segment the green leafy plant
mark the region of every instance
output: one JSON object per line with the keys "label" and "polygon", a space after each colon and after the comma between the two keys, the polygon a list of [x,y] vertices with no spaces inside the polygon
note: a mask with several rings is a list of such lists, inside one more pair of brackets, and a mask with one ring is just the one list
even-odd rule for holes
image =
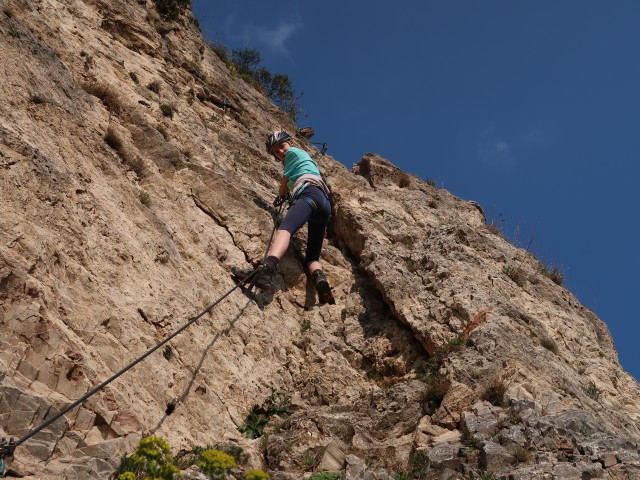
{"label": "green leafy plant", "polygon": [[601,391],[596,385],[594,381],[591,381],[588,386],[583,388],[584,393],[591,398],[595,400],[598,400],[602,392]]}
{"label": "green leafy plant", "polygon": [[308,320],[304,320],[301,325],[300,330],[301,333],[303,333],[308,330],[311,326],[311,322]]}
{"label": "green leafy plant", "polygon": [[498,476],[497,478],[494,474],[487,472],[480,472],[480,477],[479,475],[480,480],[500,480]]}
{"label": "green leafy plant", "polygon": [[[137,473],[144,472],[152,479],[165,480],[173,480],[175,475],[180,473],[179,469],[174,465],[174,459],[170,455],[170,451],[169,444],[160,437],[150,436],[141,440],[134,453],[128,461],[124,462],[127,466],[135,467],[131,470],[123,472],[118,475],[117,480],[135,480]],[[121,469],[123,464],[121,460]]]}
{"label": "green leafy plant", "polygon": [[406,237],[402,239],[402,243],[409,249],[413,249],[414,245],[414,242],[412,238],[410,237]]}
{"label": "green leafy plant", "polygon": [[237,428],[237,430],[245,434],[246,438],[252,439],[261,437],[264,433],[264,428],[270,419],[262,417],[252,410],[245,419],[245,423]]}
{"label": "green leafy plant", "polygon": [[309,452],[307,452],[302,458],[300,464],[301,462],[301,464],[305,470],[311,470],[317,466],[319,462],[317,458],[313,453]]}
{"label": "green leafy plant", "polygon": [[214,448],[210,446],[204,447],[199,446],[195,446],[188,450],[183,450],[176,454],[174,459],[175,465],[179,467],[182,470],[186,469],[194,465],[196,465],[200,458],[201,453],[205,451]]}
{"label": "green leafy plant", "polygon": [[135,474],[131,472],[126,472],[117,476],[116,480],[137,480]]}
{"label": "green leafy plant", "polygon": [[514,458],[517,463],[524,463],[531,459],[531,452],[526,448],[522,446],[518,445],[513,452],[513,454]]}
{"label": "green leafy plant", "polygon": [[287,419],[282,422],[278,423],[273,426],[273,433],[277,435],[283,431],[288,430],[291,428],[291,421]]}
{"label": "green leafy plant", "polygon": [[423,451],[415,451],[410,454],[408,464],[408,470],[399,474],[395,478],[399,480],[404,480],[425,479],[427,474],[429,465],[429,458],[427,453]]}
{"label": "green leafy plant", "polygon": [[268,97],[295,122],[304,116],[301,107],[301,98],[304,93],[296,94],[292,86],[292,82],[287,75],[278,73],[272,75],[265,69],[263,68],[259,70],[262,72],[257,79],[260,84],[264,89]]}
{"label": "green leafy plant", "polygon": [[189,468],[190,466],[195,465],[200,461],[202,453],[208,450],[219,450],[233,457],[238,465],[242,465],[246,464],[249,458],[249,455],[245,453],[242,447],[236,446],[222,447],[218,445],[214,447],[209,445],[205,447],[195,446],[190,451],[182,451],[175,456],[175,464],[182,470]]}
{"label": "green leafy plant", "polygon": [[228,46],[224,44],[216,42],[212,42],[208,44],[212,50],[219,58],[223,63],[229,67],[232,63],[231,52]]}
{"label": "green leafy plant", "polygon": [[[444,362],[447,357],[465,346],[467,342],[467,340],[463,333],[460,333],[437,348],[433,355],[428,359],[425,371],[422,377],[422,381],[428,385],[434,384],[438,380],[439,376],[438,373]],[[442,383],[432,394],[438,391],[442,392],[446,384]]]}
{"label": "green leafy plant", "polygon": [[[181,451],[175,458],[169,455],[169,444],[161,438],[150,436],[141,440],[134,453],[130,456],[124,456],[121,460],[120,465],[115,474],[116,480],[175,480],[181,476],[180,470],[185,469],[193,465],[197,465],[202,473],[212,480],[224,480],[239,463],[243,464],[247,462],[248,458],[241,447],[233,446],[227,449],[195,446],[189,451]],[[244,475],[245,480],[269,480],[269,475],[260,470],[249,470]]]}
{"label": "green leafy plant", "polygon": [[159,106],[163,115],[164,116],[172,119],[174,114],[176,111],[175,107],[169,104],[163,104]]}
{"label": "green leafy plant", "polygon": [[245,480],[267,480],[269,479],[269,475],[263,471],[261,470],[250,470],[246,472],[245,472],[243,476],[244,476]]}
{"label": "green leafy plant", "polygon": [[293,89],[291,81],[287,75],[279,73],[273,74],[264,67],[260,66],[261,58],[260,52],[254,49],[242,48],[231,50],[227,45],[219,44],[209,44],[213,50],[227,66],[231,72],[254,86],[268,97],[295,122],[303,117],[300,104],[302,93],[298,95]]}
{"label": "green leafy plant", "polygon": [[520,287],[524,287],[526,283],[526,275],[523,269],[519,267],[515,267],[507,265],[502,268],[502,273],[509,277],[512,280]]}
{"label": "green leafy plant", "polygon": [[120,463],[115,473],[116,479],[119,480],[130,480],[133,475],[133,480],[136,480],[136,474],[142,471],[142,466],[134,461],[131,456],[126,456],[126,455],[121,458]]}
{"label": "green leafy plant", "polygon": [[157,94],[159,94],[161,89],[161,84],[159,80],[154,80],[147,85],[147,89]]}
{"label": "green leafy plant", "polygon": [[437,377],[430,379],[427,383],[426,389],[424,393],[423,400],[428,403],[429,402],[435,402],[436,406],[439,407],[443,400],[445,396],[451,388],[451,382],[449,379],[441,377]]}
{"label": "green leafy plant", "polygon": [[405,258],[405,265],[408,271],[413,272],[417,271],[419,267],[419,266],[418,262],[417,262],[411,258],[407,258],[406,260]]}
{"label": "green leafy plant", "polygon": [[571,462],[575,461],[575,456],[561,451],[556,453],[556,459],[561,462]]}
{"label": "green leafy plant", "polygon": [[[287,418],[291,413],[293,408],[291,404],[291,392],[286,389],[277,390],[272,385],[270,388],[271,392],[265,401],[265,408],[256,407],[250,412],[246,418],[245,423],[236,429],[249,438],[258,438],[264,435],[264,429],[272,417],[276,415],[283,418]],[[278,426],[279,429],[288,428],[286,422]]]}
{"label": "green leafy plant", "polygon": [[141,203],[147,207],[150,207],[152,202],[151,197],[149,193],[145,191],[141,191],[139,195],[139,199]]}
{"label": "green leafy plant", "polygon": [[539,268],[539,272],[550,279],[558,285],[562,285],[565,277],[564,274],[559,267],[555,266],[553,267],[549,267],[544,264],[540,261]]}
{"label": "green leafy plant", "polygon": [[234,457],[220,450],[214,449],[210,449],[201,453],[200,460],[197,464],[201,472],[208,476],[211,480],[224,480],[227,476],[237,464]]}
{"label": "green leafy plant", "polygon": [[237,49],[233,49],[231,53],[232,65],[235,69],[235,73],[245,80],[250,82],[255,79],[255,74],[253,73],[259,71],[259,65],[261,61],[261,56],[260,52],[254,49],[244,48]]}
{"label": "green leafy plant", "polygon": [[463,442],[465,446],[469,448],[476,449],[480,448],[484,440],[482,437],[473,436],[473,437],[467,439]]}
{"label": "green leafy plant", "polygon": [[404,472],[398,472],[396,473],[392,473],[391,475],[394,479],[395,480],[413,480],[411,476],[408,474]]}
{"label": "green leafy plant", "polygon": [[191,0],[153,0],[155,4],[156,9],[161,16],[166,20],[177,20],[184,10],[191,7]]}
{"label": "green leafy plant", "polygon": [[337,480],[342,475],[339,473],[332,473],[322,470],[323,471],[313,473],[310,475],[309,480]]}
{"label": "green leafy plant", "polygon": [[278,415],[282,417],[286,417],[290,415],[292,411],[291,398],[291,391],[286,389],[277,390],[272,385],[270,388],[271,392],[266,401],[267,407],[267,416]]}
{"label": "green leafy plant", "polygon": [[202,69],[201,65],[197,62],[191,60],[187,60],[187,61],[183,63],[183,66],[186,70],[197,78],[204,80],[206,79],[206,76]]}
{"label": "green leafy plant", "polygon": [[580,432],[584,437],[589,438],[593,437],[595,435],[595,431],[586,425],[583,425],[580,430]]}
{"label": "green leafy plant", "polygon": [[504,399],[504,395],[508,389],[506,382],[501,378],[495,378],[486,385],[483,393],[480,399],[487,401],[493,405],[498,406],[502,406]]}
{"label": "green leafy plant", "polygon": [[163,352],[163,356],[166,360],[170,360],[173,356],[173,351],[171,347],[172,346],[167,345],[164,350]]}
{"label": "green leafy plant", "polygon": [[10,35],[15,38],[19,38],[23,36],[24,35],[18,28],[17,23],[12,20],[10,20],[8,24],[9,26],[8,30]]}

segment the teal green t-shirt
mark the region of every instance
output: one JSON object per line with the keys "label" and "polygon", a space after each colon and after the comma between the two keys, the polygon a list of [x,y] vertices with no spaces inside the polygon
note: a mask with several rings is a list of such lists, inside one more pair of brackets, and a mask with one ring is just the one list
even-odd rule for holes
{"label": "teal green t-shirt", "polygon": [[288,184],[287,184],[289,191],[291,191],[297,179],[304,174],[311,174],[321,176],[317,165],[307,152],[301,149],[294,147],[290,147],[285,154],[283,175],[289,178]]}

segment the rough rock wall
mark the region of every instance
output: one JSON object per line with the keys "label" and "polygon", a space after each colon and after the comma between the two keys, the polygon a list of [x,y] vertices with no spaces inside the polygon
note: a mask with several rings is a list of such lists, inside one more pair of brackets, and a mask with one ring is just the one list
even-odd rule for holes
{"label": "rough rock wall", "polygon": [[[150,432],[167,438],[176,449],[225,442],[245,448],[253,466],[298,476],[311,468],[344,468],[349,479],[384,475],[363,458],[394,472],[406,471],[409,459],[424,459],[424,472],[436,479],[486,470],[519,478],[636,477],[640,387],[620,368],[607,327],[565,290],[541,274],[537,260],[488,230],[480,208],[401,171],[385,160],[368,153],[350,172],[300,137],[299,142],[318,162],[334,192],[335,214],[322,258],[338,304],[319,306],[299,264],[305,235],[298,235],[281,264],[276,289],[251,298],[236,292],[170,343],[171,355],[156,353],[16,450],[9,472],[29,478],[108,478],[121,457]],[[0,172],[2,213],[0,217],[0,434],[20,438],[170,334],[234,285],[228,270],[261,258],[272,227],[270,204],[278,184],[281,165],[263,153],[264,133],[279,127],[296,130],[290,120],[253,87],[233,76],[204,42],[189,13],[169,24],[158,17],[150,0],[4,0],[0,14]],[[253,408],[263,403],[273,389],[292,391],[294,410],[286,429],[254,441],[237,431]],[[446,354],[440,349],[463,331],[470,338],[465,346]],[[507,267],[522,272],[517,283],[503,273]],[[437,396],[423,380],[428,377],[442,388]],[[486,395],[493,385],[500,392],[498,399]]]}

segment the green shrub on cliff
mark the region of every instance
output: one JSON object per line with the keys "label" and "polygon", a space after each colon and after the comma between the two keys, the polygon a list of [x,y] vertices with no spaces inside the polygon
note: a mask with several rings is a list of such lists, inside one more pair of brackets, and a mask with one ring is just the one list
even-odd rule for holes
{"label": "green shrub on cliff", "polygon": [[219,450],[215,449],[203,451],[200,457],[202,459],[196,464],[200,467],[200,471],[208,476],[211,480],[224,480],[226,477],[236,465],[234,457]]}
{"label": "green shrub on cliff", "polygon": [[[149,436],[141,440],[128,462],[123,460],[119,472],[124,468],[131,467],[137,473],[143,472],[147,474],[149,478],[163,480],[173,480],[175,475],[180,475],[179,469],[174,465],[174,461],[170,454],[169,444],[159,437]],[[132,480],[137,478],[135,474],[131,471],[121,472],[115,480]]]}
{"label": "green shrub on cliff", "polygon": [[183,13],[185,9],[191,7],[191,0],[154,0],[155,5],[158,12],[165,20],[177,20],[182,12]]}
{"label": "green shrub on cliff", "polygon": [[[171,456],[169,444],[160,437],[149,436],[142,439],[131,456],[124,456],[116,473],[116,480],[173,480],[181,476],[180,470],[196,463],[201,472],[212,480],[224,480],[239,463],[244,463],[241,447],[232,447],[228,453],[214,448],[195,447],[189,452],[178,454],[178,461]],[[270,476],[261,470],[249,470],[243,474],[246,480],[268,480]]]}
{"label": "green shrub on cliff", "polygon": [[242,48],[231,50],[228,46],[218,43],[213,43],[209,45],[217,55],[227,66],[231,72],[254,86],[268,97],[295,122],[302,117],[302,111],[300,107],[300,100],[302,93],[298,95],[293,89],[291,81],[287,75],[279,73],[273,74],[267,68],[260,66],[261,58],[260,52],[254,49]]}

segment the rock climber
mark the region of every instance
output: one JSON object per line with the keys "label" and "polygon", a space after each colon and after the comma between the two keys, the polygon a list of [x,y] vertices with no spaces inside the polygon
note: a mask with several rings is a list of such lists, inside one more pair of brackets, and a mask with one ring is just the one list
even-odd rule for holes
{"label": "rock climber", "polygon": [[[291,238],[306,222],[308,226],[308,235],[305,259],[305,267],[318,293],[320,303],[335,303],[334,297],[319,260],[322,248],[324,236],[331,212],[330,192],[320,173],[318,166],[305,150],[295,147],[293,138],[284,130],[271,132],[266,138],[266,151],[284,164],[283,175],[274,205],[279,206],[290,194],[293,201],[277,231],[273,243],[263,264],[259,266],[255,284],[261,288],[268,288],[271,284],[280,260],[286,252]],[[253,271],[233,267],[232,272],[236,277],[245,278]]]}

